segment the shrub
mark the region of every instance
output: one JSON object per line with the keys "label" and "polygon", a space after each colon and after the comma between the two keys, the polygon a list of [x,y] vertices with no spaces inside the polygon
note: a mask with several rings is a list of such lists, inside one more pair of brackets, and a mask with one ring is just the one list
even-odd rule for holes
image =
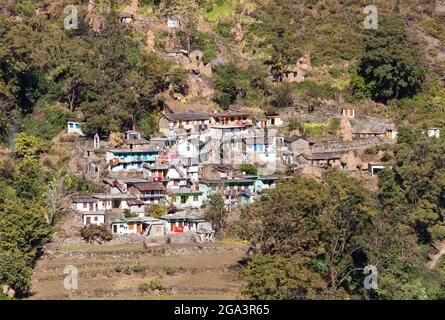
{"label": "shrub", "polygon": [[329,73],[332,77],[336,79],[340,77],[342,73],[343,72],[339,69],[335,68],[331,68],[329,71]]}
{"label": "shrub", "polygon": [[336,135],[337,133],[340,129],[340,119],[338,118],[334,118],[330,120],[329,125],[328,132],[333,135]]}
{"label": "shrub", "polygon": [[118,273],[122,272],[122,267],[119,263],[117,266],[116,264],[115,271]]}
{"label": "shrub", "polygon": [[125,218],[133,218],[137,216],[137,215],[132,213],[130,210],[131,209],[124,209],[123,213],[124,213]]}
{"label": "shrub", "polygon": [[144,273],[145,271],[145,267],[140,264],[140,262],[139,262],[134,266],[133,267],[133,272],[138,273]]}
{"label": "shrub", "polygon": [[88,241],[89,242],[93,242],[97,241],[99,242],[106,241],[110,241],[113,237],[113,236],[110,230],[104,225],[86,225],[88,226],[84,226],[81,230],[81,237]]}
{"label": "shrub", "polygon": [[138,290],[139,290],[141,294],[147,293],[151,291],[164,289],[164,286],[163,286],[159,277],[156,277],[152,279],[147,283],[146,282],[142,283],[138,286]]}
{"label": "shrub", "polygon": [[241,164],[240,166],[240,170],[248,175],[257,175],[258,171],[258,169],[256,165],[254,164]]}
{"label": "shrub", "polygon": [[165,269],[165,273],[170,276],[174,275],[176,271],[175,270],[173,267],[166,267]]}

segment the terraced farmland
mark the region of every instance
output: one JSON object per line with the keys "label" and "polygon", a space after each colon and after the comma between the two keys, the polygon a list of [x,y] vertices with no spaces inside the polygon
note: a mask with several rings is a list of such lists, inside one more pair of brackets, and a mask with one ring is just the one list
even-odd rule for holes
{"label": "terraced farmland", "polygon": [[[32,289],[33,293],[30,299],[233,299],[238,298],[240,282],[236,274],[236,264],[246,251],[246,245],[239,243],[215,243],[213,244],[181,244],[159,245],[147,250],[140,244],[110,245],[49,246],[44,256],[38,261],[34,271]],[[65,290],[64,285],[64,280],[67,275],[63,273],[65,266],[75,266],[78,270],[78,290]],[[138,287],[143,283],[148,283],[153,279],[160,279],[163,289],[141,293]]]}

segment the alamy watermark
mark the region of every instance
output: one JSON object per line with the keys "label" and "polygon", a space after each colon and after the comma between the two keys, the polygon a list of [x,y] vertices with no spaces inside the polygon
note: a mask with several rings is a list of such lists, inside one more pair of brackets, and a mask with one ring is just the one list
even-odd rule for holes
{"label": "alamy watermark", "polygon": [[64,288],[67,290],[77,290],[78,288],[78,271],[77,267],[71,265],[64,267],[64,274],[68,275],[64,278]]}
{"label": "alamy watermark", "polygon": [[73,5],[69,5],[64,8],[64,13],[69,15],[65,17],[64,22],[64,28],[67,30],[73,30],[78,29],[78,11],[76,6]]}
{"label": "alamy watermark", "polygon": [[373,289],[378,289],[378,271],[376,266],[372,265],[368,265],[363,269],[363,273],[367,275],[365,278],[363,282],[364,286],[364,288],[368,290]]}
{"label": "alamy watermark", "polygon": [[369,5],[364,8],[363,13],[367,15],[363,23],[364,24],[364,28],[368,30],[374,30],[378,29],[378,10],[376,6],[372,5]]}

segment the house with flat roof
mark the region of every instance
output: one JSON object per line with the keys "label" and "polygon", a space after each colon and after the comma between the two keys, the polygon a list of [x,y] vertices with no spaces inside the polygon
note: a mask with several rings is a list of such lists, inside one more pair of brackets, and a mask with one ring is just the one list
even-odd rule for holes
{"label": "house with flat roof", "polygon": [[308,163],[313,166],[320,167],[340,167],[341,165],[341,153],[335,152],[314,152],[310,154],[308,154],[304,153],[298,157],[300,159]]}
{"label": "house with flat roof", "polygon": [[166,135],[171,136],[175,134],[177,130],[183,130],[187,133],[200,133],[207,130],[209,128],[211,119],[209,113],[205,112],[178,112],[180,113],[164,114],[159,121],[159,129],[161,133]]}
{"label": "house with flat roof", "polygon": [[82,217],[82,221],[83,225],[100,225],[105,224],[106,216],[106,212],[104,211],[90,211],[88,212],[83,212],[81,213]]}
{"label": "house with flat roof", "polygon": [[201,180],[199,183],[199,190],[203,192],[204,201],[209,202],[212,195],[220,195],[226,200],[226,204],[231,205],[243,205],[253,203],[253,195],[256,191],[255,186],[255,177],[249,178],[235,178],[229,179],[207,180]]}
{"label": "house with flat roof", "polygon": [[67,133],[69,134],[73,134],[81,136],[85,136],[81,128],[82,122],[81,122],[77,119],[69,119],[67,123]]}
{"label": "house with flat roof", "polygon": [[215,113],[211,115],[212,121],[212,125],[219,125],[223,126],[228,125],[248,125],[252,124],[252,122],[249,118],[249,113],[245,112],[235,111],[223,111],[225,112],[221,112]]}
{"label": "house with flat roof", "polygon": [[143,165],[145,163],[155,163],[159,155],[160,151],[154,149],[142,148],[140,149],[111,149],[106,152],[106,161],[110,172],[135,171],[142,171]]}
{"label": "house with flat roof", "polygon": [[189,214],[185,211],[180,211],[173,214],[169,214],[160,218],[166,222],[166,230],[167,234],[182,233],[188,232],[207,231],[213,231],[212,224],[208,221],[204,219],[201,214]]}
{"label": "house with flat roof", "polygon": [[353,138],[367,138],[376,137],[385,138],[392,141],[397,139],[397,135],[398,133],[395,124],[391,123],[369,122],[356,122],[352,127],[352,132]]}
{"label": "house with flat roof", "polygon": [[113,234],[124,235],[136,234],[143,235],[150,237],[161,237],[165,236],[166,232],[166,222],[163,220],[157,219],[150,217],[141,217],[139,218],[126,218],[114,220],[111,223],[111,230]]}
{"label": "house with flat roof", "polygon": [[190,208],[195,209],[200,209],[203,205],[203,192],[192,188],[182,188],[180,189],[176,189],[168,190],[168,202],[175,207],[179,209],[188,209]]}

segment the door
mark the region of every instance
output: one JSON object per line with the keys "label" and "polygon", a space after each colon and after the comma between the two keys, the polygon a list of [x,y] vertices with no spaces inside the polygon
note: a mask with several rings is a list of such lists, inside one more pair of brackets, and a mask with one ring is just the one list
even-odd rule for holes
{"label": "door", "polygon": [[87,216],[89,217],[86,217],[86,224],[89,225],[91,224],[91,217]]}

